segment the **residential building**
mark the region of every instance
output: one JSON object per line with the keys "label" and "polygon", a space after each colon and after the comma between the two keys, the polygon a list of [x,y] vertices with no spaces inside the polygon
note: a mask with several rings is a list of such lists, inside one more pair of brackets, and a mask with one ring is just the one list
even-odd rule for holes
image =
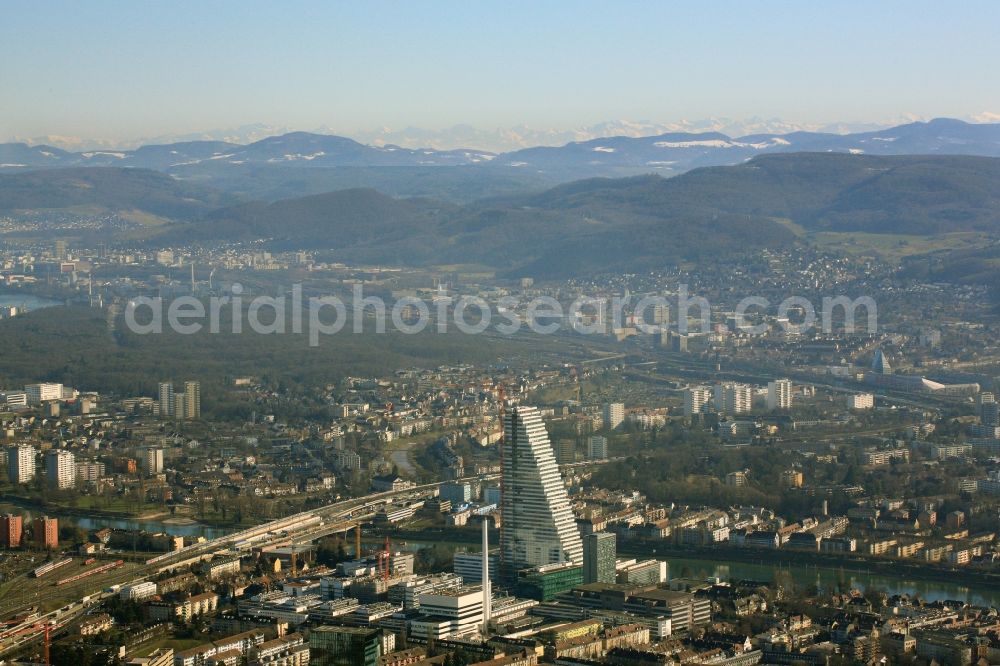
{"label": "residential building", "polygon": [[866,410],[874,408],[874,395],[870,393],[860,393],[847,396],[847,408],[851,410]]}
{"label": "residential building", "polygon": [[183,401],[184,403],[184,418],[190,420],[200,419],[201,415],[201,399],[200,382],[194,381],[186,381]]}
{"label": "residential building", "polygon": [[145,581],[129,585],[123,586],[119,591],[119,597],[123,600],[139,600],[157,595],[157,587],[155,582],[149,581]]}
{"label": "residential building", "polygon": [[593,435],[588,438],[588,459],[593,460],[604,460],[608,458],[608,453],[607,438],[599,435]]}
{"label": "residential building", "polygon": [[687,387],[684,392],[684,417],[690,417],[708,412],[711,404],[712,394],[712,390],[706,386]]}
{"label": "residential building", "polygon": [[148,447],[143,450],[140,460],[143,474],[147,477],[162,473],[164,468],[164,452],[162,448],[156,447]]}
{"label": "residential building", "polygon": [[7,461],[8,479],[11,484],[23,484],[28,483],[34,478],[36,470],[36,451],[33,447],[23,444],[12,446],[7,448]]}
{"label": "residential building", "polygon": [[58,548],[59,542],[59,536],[58,519],[45,516],[34,519],[33,528],[33,538],[36,545],[46,549],[54,549]]}
{"label": "residential building", "polygon": [[792,395],[792,382],[788,379],[781,379],[768,383],[767,408],[772,410],[775,409],[791,409],[793,400]]}
{"label": "residential building", "polygon": [[76,475],[77,480],[84,483],[91,482],[95,482],[105,476],[106,467],[104,463],[88,461],[80,461],[75,463]]}
{"label": "residential building", "polygon": [[615,430],[622,424],[625,418],[624,403],[605,403],[603,410],[603,422],[605,427],[609,430]]}
{"label": "residential building", "polygon": [[714,392],[715,409],[721,413],[732,415],[743,414],[752,411],[752,403],[753,393],[752,388],[744,384],[730,383],[716,385]]}
{"label": "residential building", "polygon": [[172,417],[174,412],[174,392],[172,383],[166,382],[161,382],[158,387],[158,394],[159,414],[160,418],[165,419]]}
{"label": "residential building", "polygon": [[0,545],[9,548],[15,548],[21,545],[23,530],[23,518],[19,515],[7,514],[4,516],[0,516]]}
{"label": "residential building", "polygon": [[202,564],[202,570],[210,580],[225,576],[237,574],[240,570],[240,557],[233,557],[231,558],[214,560],[210,562],[206,562]]}
{"label": "residential building", "polygon": [[46,482],[49,488],[59,490],[71,488],[75,486],[76,471],[74,454],[66,450],[53,449],[47,452],[45,458]]}

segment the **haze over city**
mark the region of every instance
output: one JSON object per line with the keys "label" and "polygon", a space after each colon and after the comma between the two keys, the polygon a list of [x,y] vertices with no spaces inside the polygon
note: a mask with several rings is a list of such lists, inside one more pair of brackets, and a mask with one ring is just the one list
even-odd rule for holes
{"label": "haze over city", "polygon": [[0,13],[0,664],[63,666],[846,666],[1000,665],[1000,61],[1000,3],[488,1],[10,2]]}

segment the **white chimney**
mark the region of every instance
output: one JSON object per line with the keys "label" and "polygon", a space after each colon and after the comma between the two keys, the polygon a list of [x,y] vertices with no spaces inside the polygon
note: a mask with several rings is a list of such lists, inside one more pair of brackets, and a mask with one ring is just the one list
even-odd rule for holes
{"label": "white chimney", "polygon": [[483,600],[482,604],[483,608],[483,633],[485,636],[488,632],[488,626],[491,616],[491,584],[489,572],[489,549],[488,538],[489,520],[488,516],[483,516],[482,527],[482,584]]}

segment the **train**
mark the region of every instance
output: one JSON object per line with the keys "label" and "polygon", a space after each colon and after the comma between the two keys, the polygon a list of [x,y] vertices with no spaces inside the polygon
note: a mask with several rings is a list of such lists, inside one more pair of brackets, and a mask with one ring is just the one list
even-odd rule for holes
{"label": "train", "polygon": [[117,560],[117,561],[103,565],[87,571],[56,581],[55,585],[58,586],[75,582],[93,575],[101,573],[120,567],[124,565],[124,560]]}
{"label": "train", "polygon": [[37,578],[41,577],[54,570],[72,563],[72,558],[65,558],[61,560],[48,562],[34,569],[31,573],[33,577]]}

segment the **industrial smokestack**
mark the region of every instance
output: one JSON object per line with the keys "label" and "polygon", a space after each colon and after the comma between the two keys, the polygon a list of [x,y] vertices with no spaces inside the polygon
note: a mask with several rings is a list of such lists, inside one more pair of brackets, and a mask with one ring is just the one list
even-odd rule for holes
{"label": "industrial smokestack", "polygon": [[483,609],[483,633],[485,636],[488,632],[488,627],[491,615],[491,585],[489,569],[489,547],[488,538],[489,520],[488,516],[484,516],[482,523],[482,583],[483,599],[482,603]]}

